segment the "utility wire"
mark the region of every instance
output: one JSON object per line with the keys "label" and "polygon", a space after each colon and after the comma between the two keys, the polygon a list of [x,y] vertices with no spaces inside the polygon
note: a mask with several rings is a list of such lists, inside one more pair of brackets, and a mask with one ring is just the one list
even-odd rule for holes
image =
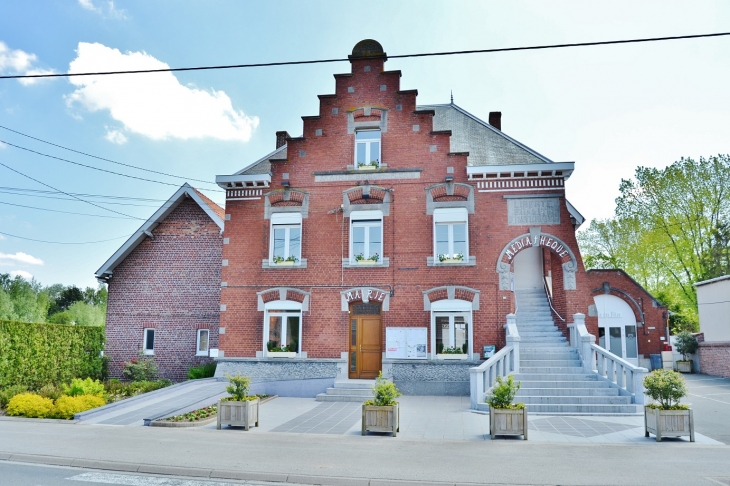
{"label": "utility wire", "polygon": [[120,239],[130,237],[131,235],[125,235],[109,239],[104,240],[81,242],[63,242],[42,240],[29,238],[11,234],[2,232],[0,232],[3,235],[25,240],[37,242],[54,244],[71,245],[79,245],[88,244],[101,243]]}
{"label": "utility wire", "polygon": [[[4,191],[0,190],[1,194],[17,195],[24,196],[41,198],[58,200],[70,202],[79,202],[78,200],[69,198],[49,196],[32,194],[27,194]],[[156,205],[138,204],[117,202],[105,201],[99,201],[98,204],[113,205],[119,205],[139,207],[151,207],[155,208],[160,207]]]}
{"label": "utility wire", "polygon": [[0,162],[0,166],[2,166],[20,175],[36,182],[49,188],[63,193],[73,198],[91,205],[101,209],[134,219],[143,220],[143,218],[139,218],[98,205],[98,204],[80,198],[69,193],[67,193],[27,175]]}
{"label": "utility wire", "polygon": [[[153,202],[163,202],[167,200],[163,199],[143,198],[135,197],[91,194],[81,193],[69,193],[77,196],[86,197],[93,197],[126,200],[131,200]],[[9,191],[26,192],[46,194],[62,194],[58,191],[51,191],[34,189],[24,188],[20,188],[0,186],[0,192],[5,191]],[[23,193],[18,195],[24,195]]]}
{"label": "utility wire", "polygon": [[60,145],[32,136],[4,126],[0,125],[0,128],[37,141],[56,147],[107,162],[124,166],[165,176],[209,184],[216,185],[215,183],[208,181],[198,179],[175,175],[163,172],[153,170],[133,165],[119,162],[97,156],[84,152]]}
{"label": "utility wire", "polygon": [[83,167],[124,177],[171,186],[178,187],[180,186],[177,184],[164,182],[140,177],[116,172],[88,165],[62,158],[36,151],[28,148],[13,144],[0,139],[0,143],[19,149],[39,155]]}
{"label": "utility wire", "polygon": [[[705,38],[728,36],[730,32],[717,33],[632,39],[574,43],[501,48],[410,54],[387,56],[391,59],[400,58],[410,58],[457,55],[550,49],[560,48],[626,44],[688,39]],[[0,79],[71,77],[103,75],[130,74],[165,72],[214,70],[243,68],[330,63],[348,61],[348,58],[260,63],[190,67],[182,68],[173,68],[138,70],[97,72],[39,74],[29,75],[10,75],[0,76]]]}
{"label": "utility wire", "polygon": [[116,216],[98,215],[86,213],[81,213],[50,209],[48,208],[44,208],[17,204],[0,201],[0,204],[19,207],[52,212],[69,214],[76,215],[94,217],[108,218],[119,219],[129,219],[128,217]]}

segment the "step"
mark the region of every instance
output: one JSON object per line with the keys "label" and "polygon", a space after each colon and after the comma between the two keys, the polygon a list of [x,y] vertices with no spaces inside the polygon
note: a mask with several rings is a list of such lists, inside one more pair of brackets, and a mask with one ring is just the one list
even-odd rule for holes
{"label": "step", "polygon": [[550,342],[528,342],[530,343],[521,342],[520,350],[526,349],[529,352],[533,350],[536,352],[546,352],[545,349],[572,349],[567,341],[558,343]]}
{"label": "step", "polygon": [[567,374],[586,374],[581,366],[575,367],[525,367],[520,364],[520,373],[529,374],[544,374],[548,375]]}
{"label": "step", "polygon": [[528,412],[532,414],[554,414],[558,413],[565,414],[586,414],[590,415],[597,414],[638,414],[643,411],[643,407],[632,404],[619,405],[591,404],[531,404],[527,406]]}
{"label": "step", "polygon": [[591,380],[576,380],[574,375],[566,379],[552,381],[548,381],[529,379],[522,379],[518,380],[521,384],[521,389],[542,388],[563,388],[567,389],[576,388],[610,388],[609,384],[605,381]]}
{"label": "step", "polygon": [[375,380],[347,380],[343,381],[336,381],[334,384],[334,388],[353,389],[360,389],[371,390],[372,386],[375,385]]}
{"label": "step", "polygon": [[[600,396],[604,397],[619,396],[619,389],[608,387],[598,388],[594,387],[574,388],[527,388],[523,385],[516,395],[517,397],[526,396]],[[534,382],[538,384],[542,382]]]}
{"label": "step", "polygon": [[576,351],[571,348],[567,347],[565,348],[553,349],[547,348],[542,350],[528,351],[521,348],[520,351],[520,361],[527,361],[554,360],[578,360],[580,359]]}
{"label": "step", "polygon": [[564,373],[562,374],[529,373],[519,373],[513,374],[516,381],[540,381],[545,383],[565,381],[597,381],[597,375],[593,374]]}
{"label": "step", "polygon": [[346,395],[361,396],[369,398],[372,398],[373,394],[372,390],[369,388],[360,389],[356,388],[349,388],[340,387],[336,388],[327,388],[326,393],[328,395]]}
{"label": "step", "polygon": [[542,368],[567,367],[573,367],[582,368],[582,362],[577,357],[574,359],[523,359],[521,356],[520,363],[520,369],[531,368]]}
{"label": "step", "polygon": [[519,396],[514,400],[528,405],[631,405],[631,396],[579,396]]}
{"label": "step", "polygon": [[540,337],[564,337],[562,333],[556,329],[548,330],[547,328],[546,330],[534,331],[536,330],[524,331],[519,331],[520,338],[525,338]]}
{"label": "step", "polygon": [[561,335],[557,336],[536,336],[527,338],[521,337],[521,344],[528,346],[532,343],[566,343],[567,341],[565,337]]}
{"label": "step", "polygon": [[372,393],[370,396],[350,395],[332,395],[324,393],[321,393],[316,396],[316,402],[357,402],[361,403],[367,400],[372,397]]}

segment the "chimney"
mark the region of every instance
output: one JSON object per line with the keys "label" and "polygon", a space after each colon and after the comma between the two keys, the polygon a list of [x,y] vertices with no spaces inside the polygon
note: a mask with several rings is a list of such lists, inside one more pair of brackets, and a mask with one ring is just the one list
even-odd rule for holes
{"label": "chimney", "polygon": [[500,112],[490,112],[489,115],[489,124],[495,128],[501,131],[501,119],[502,113]]}
{"label": "chimney", "polygon": [[[290,137],[287,131],[277,131],[276,134],[276,147],[277,149],[287,144],[287,138],[291,138]],[[490,115],[490,123],[491,121],[491,113]]]}

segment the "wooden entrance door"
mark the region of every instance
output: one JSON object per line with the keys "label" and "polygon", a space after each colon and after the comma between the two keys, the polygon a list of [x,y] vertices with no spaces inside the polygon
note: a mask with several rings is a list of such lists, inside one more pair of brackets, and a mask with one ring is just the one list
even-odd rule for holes
{"label": "wooden entrance door", "polygon": [[351,311],[350,318],[350,341],[349,364],[349,379],[370,379],[377,378],[382,365],[382,320],[380,315],[358,315]]}

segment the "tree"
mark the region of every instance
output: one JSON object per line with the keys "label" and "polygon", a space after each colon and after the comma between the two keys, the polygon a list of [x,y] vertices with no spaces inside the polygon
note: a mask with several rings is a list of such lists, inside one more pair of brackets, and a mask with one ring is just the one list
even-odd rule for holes
{"label": "tree", "polygon": [[105,323],[106,309],[106,305],[91,305],[81,301],[79,301],[72,304],[67,311],[63,312],[69,314],[72,318],[76,325],[85,326],[103,326]]}
{"label": "tree", "polygon": [[58,312],[65,311],[75,302],[84,301],[84,293],[79,288],[74,285],[67,287],[60,291],[49,309],[49,315],[52,315]]}
{"label": "tree", "polygon": [[708,159],[701,158],[697,161],[683,158],[664,169],[637,167],[634,179],[622,180],[614,218],[606,220],[593,220],[586,230],[579,232],[578,239],[587,268],[623,268],[673,311],[669,322],[673,331],[695,329],[697,324],[697,304],[693,283],[730,273],[730,155],[719,155]]}

